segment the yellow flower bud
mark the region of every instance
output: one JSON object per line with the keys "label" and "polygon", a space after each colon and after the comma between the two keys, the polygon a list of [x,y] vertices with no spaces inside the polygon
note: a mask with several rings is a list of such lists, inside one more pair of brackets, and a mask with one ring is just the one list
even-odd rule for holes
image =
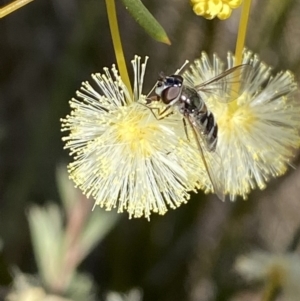
{"label": "yellow flower bud", "polygon": [[224,20],[230,17],[232,10],[240,6],[242,2],[242,0],[191,0],[191,4],[193,8],[193,10],[197,15],[202,16],[207,19],[212,19],[216,17],[216,15],[219,19]]}

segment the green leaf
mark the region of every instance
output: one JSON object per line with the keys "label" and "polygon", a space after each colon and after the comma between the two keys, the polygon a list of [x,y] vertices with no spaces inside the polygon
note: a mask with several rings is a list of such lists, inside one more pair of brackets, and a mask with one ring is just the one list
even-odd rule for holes
{"label": "green leaf", "polygon": [[170,45],[171,43],[166,33],[163,28],[156,20],[153,16],[143,4],[140,0],[122,0],[123,3],[131,15],[139,25],[145,29],[145,30],[151,37],[160,42],[166,43],[166,44]]}
{"label": "green leaf", "polygon": [[29,210],[28,217],[34,252],[38,267],[40,277],[41,277],[45,285],[51,288],[56,283],[58,275],[61,273],[61,263],[63,259],[63,222],[62,213],[59,207],[54,204],[50,204],[45,207],[32,206]]}
{"label": "green leaf", "polygon": [[91,211],[90,217],[85,226],[81,234],[80,241],[81,248],[82,254],[82,258],[83,260],[96,245],[98,243],[104,239],[104,238],[116,224],[121,216],[115,212],[107,212],[100,208],[96,208],[92,213]]}

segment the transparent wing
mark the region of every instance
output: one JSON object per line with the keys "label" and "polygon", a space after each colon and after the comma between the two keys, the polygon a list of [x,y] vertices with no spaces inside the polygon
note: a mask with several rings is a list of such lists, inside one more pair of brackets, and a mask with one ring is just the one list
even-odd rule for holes
{"label": "transparent wing", "polygon": [[193,125],[192,121],[188,118],[185,118],[189,125],[191,129],[198,148],[204,165],[209,177],[214,190],[214,193],[218,196],[220,200],[225,201],[225,184],[223,166],[221,158],[216,149],[215,151],[209,151],[206,144],[202,138],[202,135],[199,129]]}
{"label": "transparent wing", "polygon": [[245,65],[240,65],[227,70],[213,78],[207,81],[196,86],[195,87],[198,93],[202,93],[217,96],[217,98],[220,102],[224,102],[226,103],[232,101],[242,95],[245,90],[249,84],[253,76],[254,71],[252,66],[244,64]]}

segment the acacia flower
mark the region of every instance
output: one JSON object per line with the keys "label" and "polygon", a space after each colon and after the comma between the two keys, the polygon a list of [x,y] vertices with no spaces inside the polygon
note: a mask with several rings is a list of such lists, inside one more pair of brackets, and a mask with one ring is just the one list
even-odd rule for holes
{"label": "acacia flower", "polygon": [[134,288],[125,293],[121,293],[110,291],[112,292],[108,292],[105,298],[105,301],[142,301],[143,299],[143,294],[141,290]]}
{"label": "acacia flower", "polygon": [[[271,69],[259,60],[258,56],[254,55],[249,51],[244,51],[243,58],[243,64],[248,64],[252,66],[253,70],[250,80],[243,93],[234,101],[227,103],[222,102],[222,91],[213,96],[203,95],[202,96],[209,109],[213,112],[219,127],[218,140],[218,150],[222,160],[225,182],[225,192],[230,195],[230,199],[234,200],[238,194],[245,199],[248,193],[257,186],[261,189],[265,188],[267,181],[272,177],[276,177],[284,174],[294,155],[296,150],[300,145],[299,131],[300,127],[300,101],[294,97],[297,90],[297,85],[291,72],[287,71],[279,73],[273,77],[271,73]],[[215,54],[212,63],[204,52],[200,59],[196,60],[184,74],[187,84],[196,85],[210,79],[224,71],[224,65]],[[228,54],[226,70],[234,66],[234,58],[232,54]]]}
{"label": "acacia flower", "polygon": [[37,300],[42,301],[50,301],[48,300],[57,301],[71,301],[73,300],[56,295],[52,294],[48,292],[43,288],[39,279],[37,276],[26,274],[21,273],[20,271],[16,270],[14,274],[13,284],[9,292],[5,298],[5,301],[33,301]]}
{"label": "acacia flower", "polygon": [[232,10],[240,6],[242,2],[242,0],[191,0],[191,4],[196,15],[198,15],[202,16],[207,19],[212,19],[216,17],[217,17],[222,20],[224,20],[230,17]]}
{"label": "acacia flower", "polygon": [[245,279],[249,281],[263,281],[265,282],[274,289],[282,289],[282,291],[287,300],[292,301],[298,301],[300,293],[299,279],[300,277],[300,259],[298,255],[292,253],[282,254],[274,254],[260,251],[256,251],[238,258],[235,265],[236,271]]}
{"label": "acacia flower", "polygon": [[136,57],[132,62],[134,73],[134,96],[130,94],[113,65],[111,72],[105,67],[104,74],[93,74],[92,77],[98,87],[94,88],[86,81],[76,95],[81,100],[75,99],[70,100],[71,114],[62,119],[62,131],[69,131],[69,135],[63,138],[74,160],[68,167],[70,177],[75,183],[88,197],[92,196],[95,200],[95,204],[110,210],[117,207],[119,212],[128,211],[130,218],[144,216],[148,219],[152,211],[164,215],[168,207],[175,208],[189,199],[189,191],[200,187],[207,192],[211,190],[211,185],[196,148],[191,147],[184,130],[180,115],[175,112],[171,116],[159,120],[155,117],[155,112],[146,107],[146,98],[142,93],[143,81],[147,58],[144,63],[140,65],[140,58]]}

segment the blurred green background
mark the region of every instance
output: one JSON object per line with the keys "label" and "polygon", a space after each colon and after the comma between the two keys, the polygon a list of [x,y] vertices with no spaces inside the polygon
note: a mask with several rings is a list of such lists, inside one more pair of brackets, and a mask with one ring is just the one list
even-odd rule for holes
{"label": "blurred green background", "polygon": [[[36,273],[37,269],[33,253],[26,213],[31,204],[44,204],[50,201],[60,203],[55,171],[59,164],[66,164],[70,160],[61,140],[60,121],[69,111],[68,100],[74,96],[82,81],[90,80],[90,74],[111,66],[115,61],[104,0],[36,0],[0,21],[0,233],[1,244],[0,269],[0,284],[5,290],[11,282],[10,267],[16,266],[26,273]],[[248,201],[227,202],[222,203],[214,196],[205,196],[201,193],[193,195],[189,203],[176,210],[171,210],[164,216],[152,215],[150,223],[146,219],[129,220],[127,215],[123,214],[113,229],[82,263],[79,268],[93,277],[97,286],[97,299],[101,299],[106,291],[127,291],[136,286],[143,290],[144,300],[168,301],[183,300],[242,300],[235,296],[245,289],[245,284],[234,271],[233,265],[239,255],[255,249],[261,249],[275,252],[286,251],[295,239],[294,251],[298,250],[298,228],[300,224],[299,206],[300,170],[290,169],[286,175],[270,183],[265,191],[253,191]],[[215,51],[225,62],[227,51],[234,51],[240,12],[240,8],[234,11],[231,18],[225,21],[214,20],[210,21],[194,15],[187,0],[144,0],[143,2],[165,29],[172,42],[171,46],[160,44],[150,38],[130,17],[120,1],[116,1],[123,45],[130,72],[130,61],[134,55],[150,56],[145,81],[145,91],[152,87],[159,72],[172,73],[187,59],[194,60],[204,49],[210,56]],[[253,0],[246,46],[277,71],[289,69],[300,79],[300,0]],[[9,2],[0,0],[1,6]]]}

